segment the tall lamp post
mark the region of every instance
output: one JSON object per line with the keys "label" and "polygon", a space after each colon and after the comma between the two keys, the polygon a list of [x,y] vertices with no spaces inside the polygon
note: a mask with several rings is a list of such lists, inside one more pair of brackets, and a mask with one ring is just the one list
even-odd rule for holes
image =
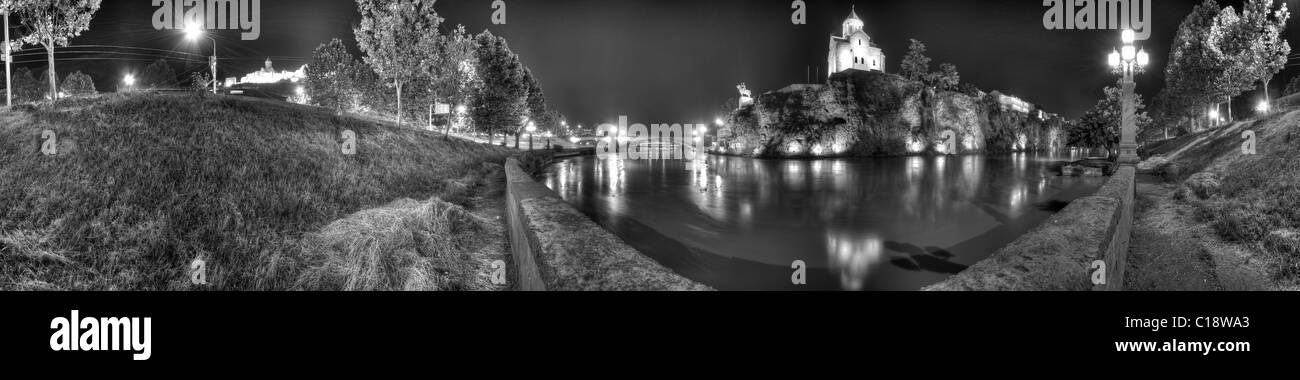
{"label": "tall lamp post", "polygon": [[1108,58],[1109,65],[1115,70],[1121,73],[1122,104],[1121,137],[1119,148],[1119,163],[1123,165],[1137,164],[1140,160],[1137,155],[1135,106],[1135,88],[1134,75],[1149,64],[1149,55],[1143,50],[1139,51],[1134,44],[1136,34],[1130,29],[1124,29],[1121,34],[1122,45],[1119,50],[1111,52]]}
{"label": "tall lamp post", "polygon": [[217,79],[217,41],[213,38],[204,34],[203,31],[197,23],[187,25],[185,29],[185,35],[188,40],[193,41],[199,37],[203,37],[212,41],[213,47],[213,55],[209,58],[209,63],[212,76],[212,94],[218,94]]}

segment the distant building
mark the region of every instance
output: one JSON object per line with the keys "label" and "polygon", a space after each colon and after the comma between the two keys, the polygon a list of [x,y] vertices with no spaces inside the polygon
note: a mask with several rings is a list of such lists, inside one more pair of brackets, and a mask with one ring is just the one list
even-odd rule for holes
{"label": "distant building", "polygon": [[256,72],[250,73],[241,78],[227,78],[225,82],[227,87],[231,87],[238,84],[267,84],[285,81],[296,83],[304,79],[306,66],[304,65],[295,71],[275,71],[272,60],[268,58],[265,62],[265,66]]}
{"label": "distant building", "polygon": [[997,100],[1003,111],[1013,111],[1028,115],[1034,109],[1033,105],[1016,97],[1001,94],[997,94]]}
{"label": "distant building", "polygon": [[831,35],[828,54],[828,75],[850,69],[884,72],[885,56],[882,50],[873,43],[871,39],[863,30],[863,21],[859,18],[854,9],[842,25],[842,36]]}

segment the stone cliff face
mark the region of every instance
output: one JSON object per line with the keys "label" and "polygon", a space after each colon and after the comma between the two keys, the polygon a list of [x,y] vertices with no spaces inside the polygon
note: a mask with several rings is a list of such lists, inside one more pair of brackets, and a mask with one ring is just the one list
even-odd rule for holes
{"label": "stone cliff face", "polygon": [[[756,97],[754,103],[732,113],[719,131],[717,153],[766,158],[887,156],[945,152],[952,146],[960,153],[995,152],[1037,150],[1063,146],[1060,119],[1039,120],[1036,116],[1002,109],[996,93],[978,97],[955,92],[926,90],[921,84],[892,74],[851,70],[832,75],[827,84],[794,85]],[[952,143],[947,145],[946,131],[952,131]]]}

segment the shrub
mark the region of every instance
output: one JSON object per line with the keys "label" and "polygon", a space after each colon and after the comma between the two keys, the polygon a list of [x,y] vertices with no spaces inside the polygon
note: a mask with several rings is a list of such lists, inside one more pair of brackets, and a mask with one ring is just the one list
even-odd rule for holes
{"label": "shrub", "polygon": [[1184,184],[1198,197],[1202,199],[1208,199],[1214,195],[1219,193],[1222,183],[1217,175],[1209,172],[1202,172],[1191,176]]}

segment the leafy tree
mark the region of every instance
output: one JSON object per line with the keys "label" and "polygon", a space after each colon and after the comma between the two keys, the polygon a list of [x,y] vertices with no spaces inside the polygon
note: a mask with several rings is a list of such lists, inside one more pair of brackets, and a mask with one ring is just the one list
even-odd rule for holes
{"label": "leafy tree", "polygon": [[[527,117],[540,130],[545,130],[547,122],[547,105],[544,94],[539,82],[529,69],[525,67],[523,70],[525,82],[528,90],[526,99]],[[521,127],[516,133],[516,144],[518,144],[518,135],[523,132]]]}
{"label": "leafy tree", "polygon": [[206,72],[195,72],[191,73],[189,81],[191,90],[199,94],[199,95],[206,94],[211,87],[211,76]]}
{"label": "leafy tree", "polygon": [[34,102],[42,100],[44,96],[44,90],[41,84],[29,69],[24,67],[21,67],[14,70],[12,79],[14,100],[17,103],[23,103]]}
{"label": "leafy tree", "polygon": [[930,73],[930,69],[931,59],[925,53],[927,49],[924,43],[916,39],[911,39],[908,53],[905,56],[901,64],[901,75],[906,78],[917,81],[925,82]]}
{"label": "leafy tree", "polygon": [[137,86],[143,88],[166,87],[171,87],[177,85],[177,74],[169,63],[163,59],[159,59],[146,67],[137,78]]}
{"label": "leafy tree", "polygon": [[365,62],[370,65],[378,76],[391,83],[397,93],[397,105],[398,125],[402,124],[402,88],[422,74],[422,66],[430,54],[428,41],[434,40],[439,36],[438,28],[444,20],[433,9],[435,1],[411,0],[357,0],[362,22],[353,30],[359,46],[366,54]]}
{"label": "leafy tree", "polygon": [[336,38],[322,44],[313,51],[312,60],[307,69],[305,83],[305,91],[311,95],[312,104],[340,111],[348,110],[354,99],[355,93],[359,91],[356,81],[358,74],[358,62],[348,51],[342,40]]}
{"label": "leafy tree", "polygon": [[29,0],[26,6],[17,9],[16,14],[25,30],[23,39],[25,43],[44,46],[47,54],[49,93],[54,94],[53,99],[57,99],[57,79],[54,62],[54,48],[68,46],[69,40],[78,36],[87,29],[94,14],[100,7],[101,0]]}
{"label": "leafy tree", "polygon": [[960,76],[955,65],[948,63],[944,63],[940,65],[940,71],[936,73],[935,85],[938,89],[948,91],[956,91],[961,83],[960,80]]}
{"label": "leafy tree", "polygon": [[1165,85],[1156,102],[1160,107],[1156,110],[1158,115],[1180,116],[1195,118],[1203,114],[1204,107],[1210,103],[1213,79],[1220,77],[1210,52],[1213,48],[1206,37],[1218,16],[1220,8],[1215,0],[1206,0],[1195,8],[1181,23],[1171,47],[1171,51],[1165,69]]}
{"label": "leafy tree", "polygon": [[1285,88],[1282,95],[1292,95],[1300,92],[1300,76],[1296,76],[1298,77],[1292,79],[1292,80]]}
{"label": "leafy tree", "polygon": [[518,128],[527,111],[528,86],[524,73],[524,68],[517,55],[511,52],[504,38],[492,35],[488,30],[474,37],[477,43],[476,54],[478,65],[477,72],[482,85],[474,94],[472,114],[475,126],[481,131],[489,134],[489,138],[499,132],[503,134]]}
{"label": "leafy tree", "polygon": [[80,71],[76,71],[65,78],[63,82],[62,88],[65,93],[71,96],[87,96],[97,94],[93,80],[89,75],[85,74]]}
{"label": "leafy tree", "polygon": [[1247,0],[1240,14],[1232,6],[1221,8],[1215,0],[1207,0],[1195,8],[1180,26],[1172,46],[1169,62],[1166,66],[1166,85],[1157,98],[1157,117],[1166,121],[1178,116],[1193,118],[1203,114],[1208,106],[1226,101],[1254,88],[1257,83],[1265,84],[1284,67],[1290,47],[1282,35],[1290,15],[1285,5],[1273,11],[1273,0]]}
{"label": "leafy tree", "polygon": [[[476,61],[475,50],[477,45],[474,37],[467,33],[463,25],[458,25],[456,28],[432,41],[433,46],[426,49],[434,52],[424,66],[424,75],[431,81],[434,100],[455,106],[469,103],[473,91],[477,86]],[[447,123],[446,132],[450,132],[451,123]]]}
{"label": "leafy tree", "polygon": [[[1105,97],[1101,100],[1091,109],[1085,112],[1080,118],[1067,126],[1067,144],[1071,146],[1093,148],[1104,148],[1108,151],[1112,151],[1119,143],[1122,112],[1122,88],[1115,86],[1109,86],[1104,91]],[[1145,106],[1141,95],[1135,94],[1135,120],[1138,131],[1147,130],[1152,124],[1152,119],[1144,112]]]}

